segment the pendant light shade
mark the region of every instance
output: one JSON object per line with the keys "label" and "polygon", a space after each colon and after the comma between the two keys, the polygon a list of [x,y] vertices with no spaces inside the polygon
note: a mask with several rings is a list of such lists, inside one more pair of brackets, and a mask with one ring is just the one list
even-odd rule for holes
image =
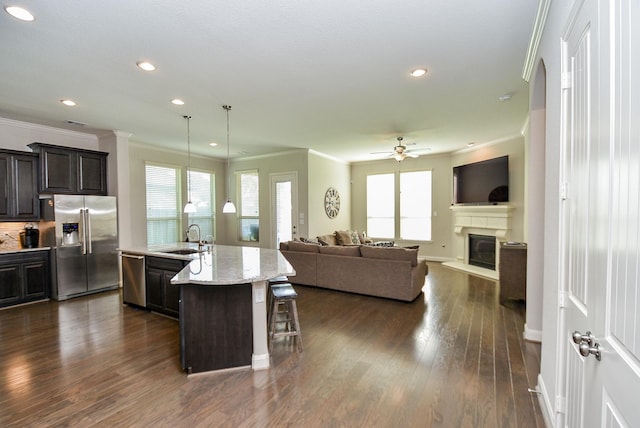
{"label": "pendant light shade", "polygon": [[230,169],[230,151],[229,140],[230,142],[229,133],[229,111],[232,109],[232,105],[222,105],[223,109],[226,111],[227,121],[227,200],[223,208],[222,213],[236,213],[236,208],[231,200],[230,195],[230,176],[231,178]]}
{"label": "pendant light shade", "polygon": [[187,120],[187,130],[188,152],[187,178],[188,201],[184,208],[183,213],[195,213],[196,209],[195,205],[191,201],[191,197],[190,174],[190,122],[191,116],[184,115],[186,116],[182,116]]}

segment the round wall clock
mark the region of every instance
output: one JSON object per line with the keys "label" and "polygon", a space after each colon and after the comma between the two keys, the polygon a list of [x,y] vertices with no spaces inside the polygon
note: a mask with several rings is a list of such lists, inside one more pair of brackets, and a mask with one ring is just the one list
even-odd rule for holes
{"label": "round wall clock", "polygon": [[340,197],[338,192],[334,187],[329,187],[325,194],[324,204],[326,213],[329,218],[333,218],[337,216],[339,212],[340,208]]}

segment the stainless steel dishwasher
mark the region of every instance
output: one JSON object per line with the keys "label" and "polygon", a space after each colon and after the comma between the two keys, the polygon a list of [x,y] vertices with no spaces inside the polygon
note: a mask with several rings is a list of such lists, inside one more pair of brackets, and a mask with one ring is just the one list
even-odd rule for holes
{"label": "stainless steel dishwasher", "polygon": [[142,307],[146,307],[146,291],[145,268],[145,256],[126,254],[121,254],[122,265],[123,303],[132,304]]}

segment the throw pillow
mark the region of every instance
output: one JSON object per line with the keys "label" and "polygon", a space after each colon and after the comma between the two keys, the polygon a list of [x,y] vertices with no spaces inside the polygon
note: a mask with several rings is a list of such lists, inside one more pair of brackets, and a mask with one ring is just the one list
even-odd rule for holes
{"label": "throw pillow", "polygon": [[336,231],[335,234],[336,240],[338,245],[348,245],[353,244],[353,243],[351,239],[351,235],[349,231]]}
{"label": "throw pillow", "polygon": [[350,231],[350,235],[352,243],[352,244],[359,245],[363,243],[360,239],[357,231]]}
{"label": "throw pillow", "polygon": [[330,234],[328,235],[322,235],[317,237],[318,242],[322,245],[337,245],[337,243],[336,238],[334,234]]}
{"label": "throw pillow", "polygon": [[320,243],[316,240],[302,237],[300,237],[300,241],[306,243],[314,244],[318,244]]}

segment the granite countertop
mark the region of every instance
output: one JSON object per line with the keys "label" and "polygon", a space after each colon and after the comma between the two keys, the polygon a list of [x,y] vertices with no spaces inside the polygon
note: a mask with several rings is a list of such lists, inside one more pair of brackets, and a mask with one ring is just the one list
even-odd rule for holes
{"label": "granite countertop", "polygon": [[210,251],[197,254],[194,260],[171,280],[172,284],[226,285],[241,284],[263,281],[283,275],[290,276],[295,275],[295,271],[279,250],[254,247],[228,246],[214,245]]}
{"label": "granite countertop", "polygon": [[5,248],[7,249],[0,248],[0,255],[5,254],[17,253],[28,252],[43,251],[47,251],[51,249],[51,247],[39,247],[35,248]]}
{"label": "granite countertop", "polygon": [[[226,285],[241,284],[265,280],[284,275],[288,276],[295,275],[295,271],[279,250],[253,247],[214,245],[207,245],[199,252],[197,243],[179,242],[173,244],[120,248],[121,253],[126,254],[159,257],[189,261],[191,262],[171,280],[172,284]],[[169,251],[193,250],[197,251],[190,254],[176,254]]]}
{"label": "granite countertop", "polygon": [[[128,248],[119,248],[119,251],[124,254],[150,256],[182,260],[186,260],[186,261],[198,259],[200,254],[211,250],[214,245],[207,244],[205,247],[200,250],[198,248],[198,244],[190,242],[178,242],[171,244],[154,245],[144,246],[136,246]],[[180,251],[182,250],[191,250],[196,252],[189,254],[181,254],[173,253],[170,251]]]}

